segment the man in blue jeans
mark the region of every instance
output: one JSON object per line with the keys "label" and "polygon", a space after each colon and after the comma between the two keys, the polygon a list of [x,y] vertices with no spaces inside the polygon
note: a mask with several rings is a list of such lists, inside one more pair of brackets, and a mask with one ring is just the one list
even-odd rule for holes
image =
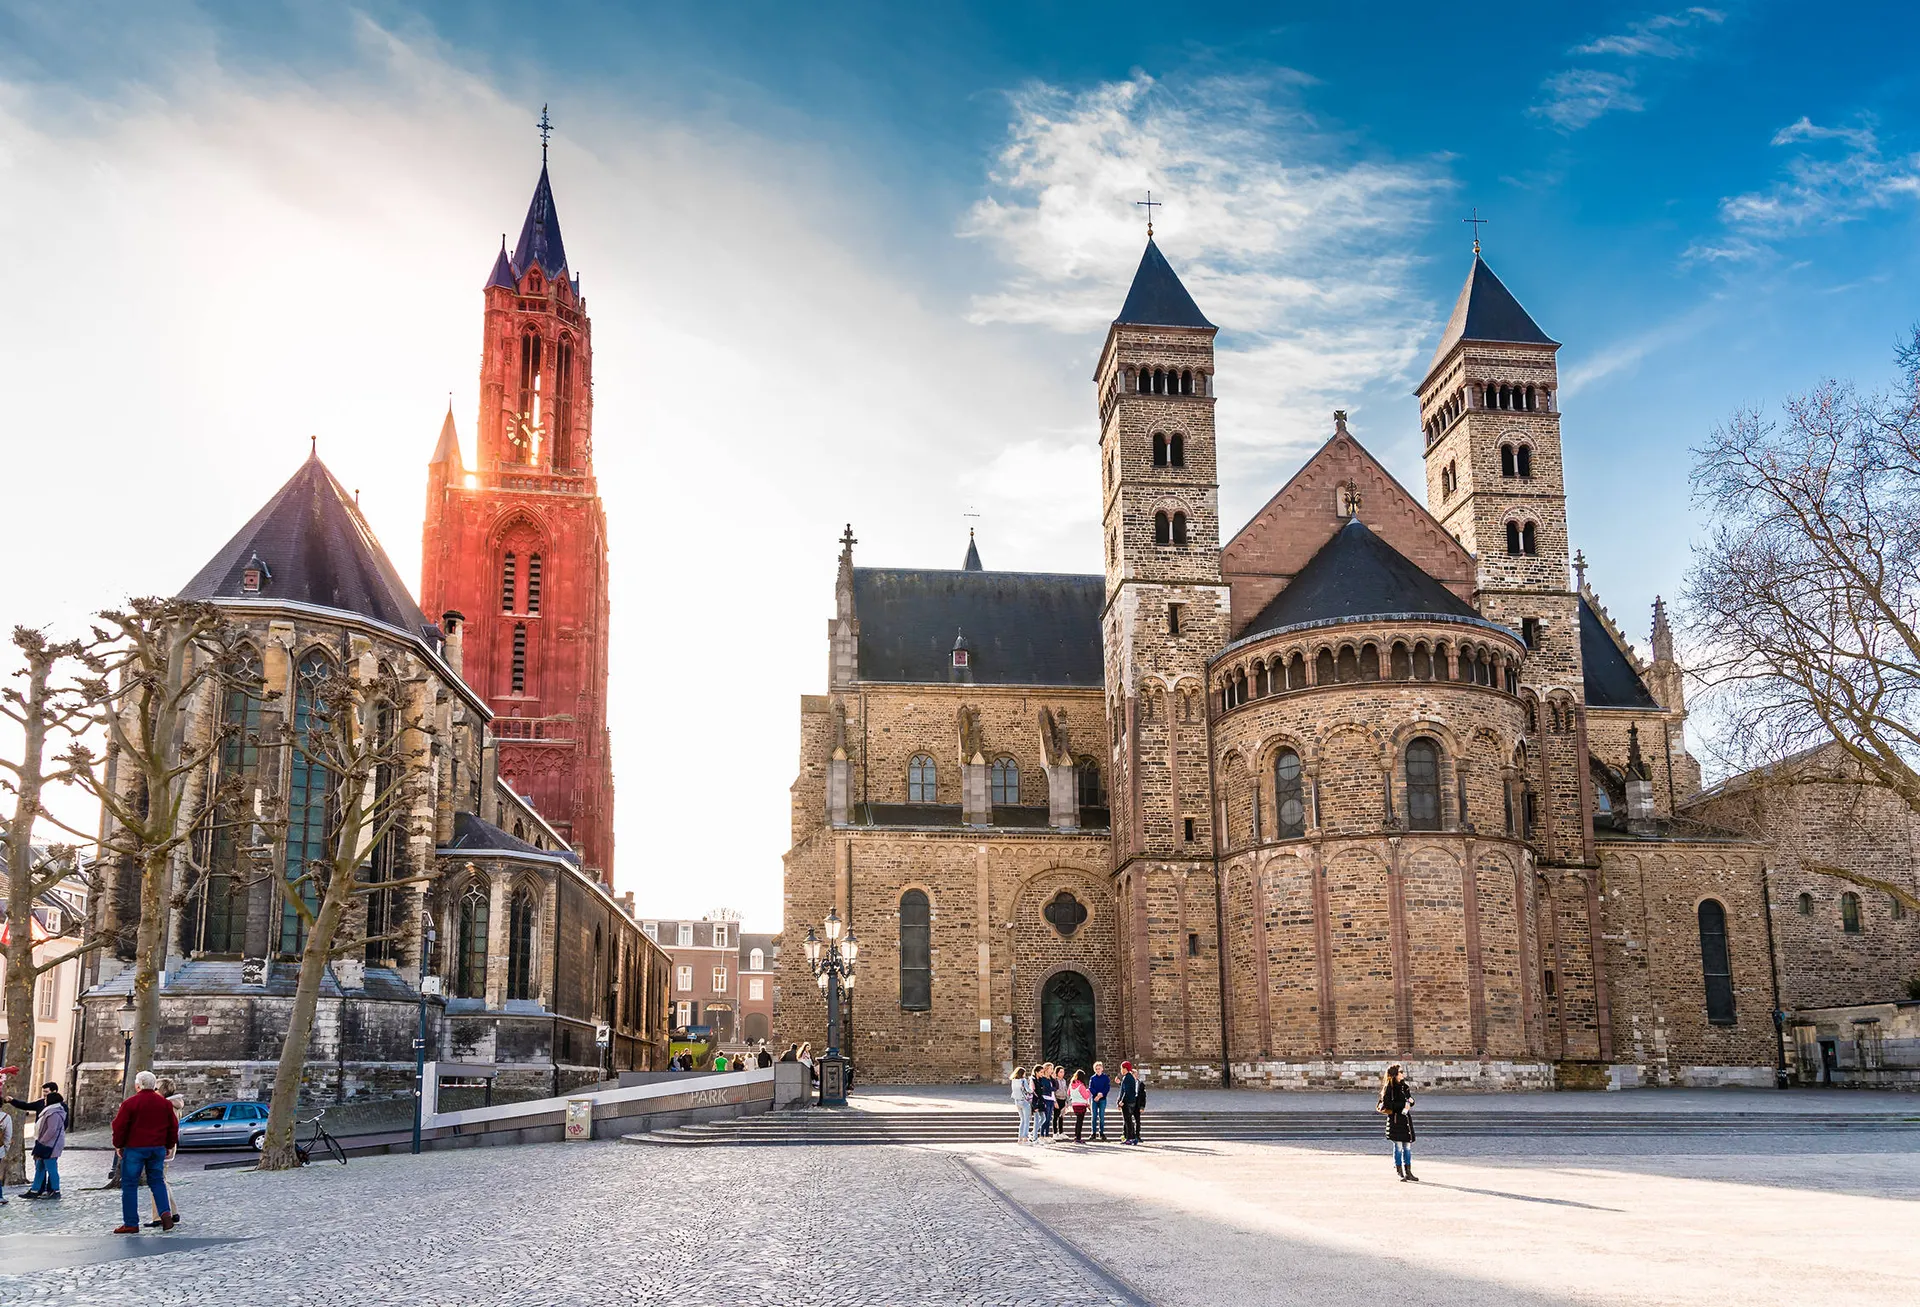
{"label": "man in blue jeans", "polygon": [[121,1159],[122,1224],[113,1232],[117,1234],[137,1234],[140,1230],[139,1187],[143,1177],[153,1193],[162,1231],[169,1231],[177,1221],[171,1207],[164,1176],[164,1163],[178,1145],[178,1119],[170,1102],[157,1091],[157,1079],[151,1071],[141,1071],[135,1078],[136,1092],[122,1103],[112,1124],[112,1142]]}
{"label": "man in blue jeans", "polygon": [[1111,1084],[1111,1080],[1104,1070],[1104,1062],[1096,1061],[1093,1068],[1093,1074],[1088,1084],[1092,1106],[1092,1139],[1105,1141],[1104,1124]]}

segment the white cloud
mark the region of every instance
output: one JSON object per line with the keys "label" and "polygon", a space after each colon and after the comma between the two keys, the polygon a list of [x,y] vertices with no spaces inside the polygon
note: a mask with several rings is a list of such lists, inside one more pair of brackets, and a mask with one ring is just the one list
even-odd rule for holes
{"label": "white cloud", "polygon": [[1367,393],[1407,381],[1436,334],[1433,308],[1415,290],[1410,236],[1450,184],[1438,162],[1352,158],[1350,146],[1297,105],[1298,76],[1214,77],[1174,83],[1140,75],[1076,92],[1040,84],[1013,96],[1013,120],[986,196],[974,207],[962,230],[990,245],[1011,268],[1005,284],[974,299],[972,317],[981,324],[1016,323],[1097,339],[1122,303],[1142,246],[1139,200],[1149,190],[1167,202],[1155,222],[1160,243],[1204,313],[1222,327],[1219,423],[1230,519],[1238,496],[1249,511],[1329,430],[1332,407],[1360,408]]}
{"label": "white cloud", "polygon": [[1573,47],[1569,52],[1575,55],[1609,57],[1622,61],[1617,71],[1584,67],[1568,68],[1548,76],[1540,85],[1545,97],[1528,110],[1566,132],[1578,131],[1611,112],[1642,112],[1647,105],[1640,91],[1641,60],[1683,60],[1699,53],[1693,37],[1702,28],[1719,26],[1726,20],[1723,12],[1701,7],[1692,7],[1672,13],[1657,15],[1628,24],[1626,31],[1601,36]]}
{"label": "white cloud", "polygon": [[1723,231],[1691,245],[1685,257],[1691,262],[1750,263],[1767,258],[1781,240],[1864,218],[1869,214],[1920,199],[1920,153],[1890,156],[1883,150],[1873,121],[1864,119],[1851,126],[1820,126],[1805,116],[1774,133],[1773,146],[1797,148],[1774,183],[1762,189],[1721,199],[1718,209]]}

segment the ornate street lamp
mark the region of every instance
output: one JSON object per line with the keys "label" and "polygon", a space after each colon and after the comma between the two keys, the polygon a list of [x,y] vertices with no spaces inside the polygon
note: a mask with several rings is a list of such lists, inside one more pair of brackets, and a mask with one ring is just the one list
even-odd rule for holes
{"label": "ornate street lamp", "polygon": [[820,1084],[818,1103],[824,1106],[845,1106],[849,1064],[840,1053],[843,992],[849,997],[855,982],[854,969],[859,944],[850,931],[841,939],[843,923],[831,908],[823,923],[824,943],[810,927],[804,944],[809,966],[826,1000],[828,1023],[826,1052],[817,1062]]}
{"label": "ornate street lamp", "polygon": [[428,998],[441,996],[442,990],[441,977],[430,972],[433,966],[437,931],[430,915],[425,924],[418,990],[418,1023],[414,1046],[416,1054],[416,1086],[410,1152],[417,1155],[421,1151],[427,1036]]}

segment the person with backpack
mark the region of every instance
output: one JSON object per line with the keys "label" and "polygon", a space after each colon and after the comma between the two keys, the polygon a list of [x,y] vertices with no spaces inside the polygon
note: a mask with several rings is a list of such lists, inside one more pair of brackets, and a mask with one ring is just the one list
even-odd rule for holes
{"label": "person with backpack", "polygon": [[1384,1074],[1376,1111],[1387,1117],[1386,1136],[1393,1145],[1395,1169],[1403,1182],[1419,1180],[1412,1172],[1411,1155],[1415,1134],[1410,1112],[1415,1100],[1410,1085],[1403,1077],[1402,1066],[1392,1063]]}
{"label": "person with backpack", "polygon": [[1135,1073],[1132,1061],[1123,1061],[1121,1065],[1120,1102],[1123,1124],[1123,1144],[1136,1145],[1140,1144],[1140,1120],[1141,1108],[1144,1101],[1144,1085]]}

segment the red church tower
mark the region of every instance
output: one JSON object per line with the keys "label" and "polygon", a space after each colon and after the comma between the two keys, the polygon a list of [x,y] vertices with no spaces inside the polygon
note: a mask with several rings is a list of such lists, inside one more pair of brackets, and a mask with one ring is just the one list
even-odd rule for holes
{"label": "red church tower", "polygon": [[462,674],[494,710],[500,774],[568,839],[591,873],[612,884],[613,854],[610,738],[606,723],[609,605],[606,519],[592,464],[591,329],[578,279],[569,273],[542,145],[544,163],[517,243],[509,256],[504,242],[486,283],[476,468],[465,470],[450,408],[429,468],[421,579],[423,607],[429,615],[464,614]]}

